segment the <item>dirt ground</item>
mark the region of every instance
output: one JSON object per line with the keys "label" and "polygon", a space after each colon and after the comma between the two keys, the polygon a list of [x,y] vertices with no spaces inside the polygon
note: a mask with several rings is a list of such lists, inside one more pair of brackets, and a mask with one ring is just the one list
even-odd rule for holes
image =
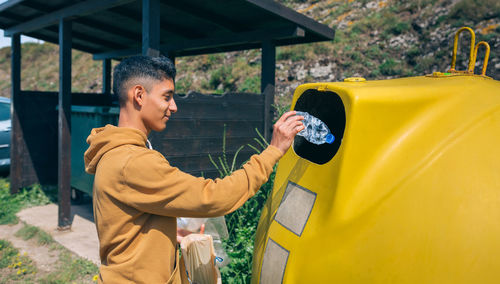
{"label": "dirt ground", "polygon": [[[0,225],[0,240],[7,241],[18,251],[17,256],[6,257],[8,251],[12,252],[12,248],[6,249],[6,244],[0,252],[0,264],[3,260],[4,266],[0,265],[0,284],[15,283],[40,283],[44,284],[69,283],[95,283],[95,277],[98,272],[96,264],[85,257],[78,256],[73,249],[64,243],[73,238],[73,243],[77,243],[91,251],[98,249],[79,240],[85,232],[81,232],[81,225],[72,232],[66,233],[44,228],[45,224],[36,224],[24,222],[23,220],[38,221],[35,219],[49,219],[39,212],[53,211],[52,207],[30,208],[18,213],[20,220],[17,224]],[[80,218],[85,212],[73,217],[76,224]],[[52,212],[51,215],[57,216],[57,212]],[[28,215],[36,215],[30,219]],[[5,267],[7,262],[10,267]],[[87,240],[90,234],[87,233]],[[27,229],[31,230],[31,234]]]}

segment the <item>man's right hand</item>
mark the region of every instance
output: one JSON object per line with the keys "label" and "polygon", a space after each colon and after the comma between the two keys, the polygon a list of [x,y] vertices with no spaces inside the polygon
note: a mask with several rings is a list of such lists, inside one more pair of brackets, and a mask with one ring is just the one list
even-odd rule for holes
{"label": "man's right hand", "polygon": [[291,145],[297,133],[304,129],[302,121],[305,117],[295,115],[297,111],[291,111],[283,114],[273,127],[273,134],[272,139],[270,144],[276,147],[285,153]]}

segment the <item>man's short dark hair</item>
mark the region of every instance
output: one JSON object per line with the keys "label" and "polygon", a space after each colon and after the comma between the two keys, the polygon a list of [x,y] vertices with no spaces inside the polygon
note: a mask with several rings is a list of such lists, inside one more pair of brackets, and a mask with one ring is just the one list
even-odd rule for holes
{"label": "man's short dark hair", "polygon": [[115,67],[113,74],[113,92],[118,98],[121,107],[123,106],[127,100],[127,90],[129,86],[129,83],[137,83],[142,85],[149,91],[148,81],[155,80],[160,81],[166,79],[171,79],[175,81],[176,70],[174,65],[171,60],[166,57],[134,56],[125,59]]}

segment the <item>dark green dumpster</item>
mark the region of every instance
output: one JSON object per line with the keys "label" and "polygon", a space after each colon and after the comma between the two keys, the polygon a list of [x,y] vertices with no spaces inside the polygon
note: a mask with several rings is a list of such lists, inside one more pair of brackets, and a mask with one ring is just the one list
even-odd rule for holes
{"label": "dark green dumpster", "polygon": [[[117,125],[118,121],[119,109],[118,107],[84,106],[72,106],[71,126],[71,187],[82,192],[92,195],[92,189],[94,176],[86,173],[83,156],[88,147],[86,140],[92,129],[105,126],[107,124]],[[72,190],[72,199],[78,199],[79,192]]]}

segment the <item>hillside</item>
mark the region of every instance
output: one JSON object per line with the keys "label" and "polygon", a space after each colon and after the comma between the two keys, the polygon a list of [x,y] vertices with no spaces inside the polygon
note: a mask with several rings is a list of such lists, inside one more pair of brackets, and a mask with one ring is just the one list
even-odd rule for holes
{"label": "hillside", "polygon": [[[276,103],[280,106],[288,106],[294,87],[306,82],[323,81],[340,81],[349,76],[360,76],[370,79],[383,79],[427,74],[436,71],[446,71],[450,66],[454,32],[461,26],[469,26],[476,31],[476,41],[485,40],[491,45],[491,51],[487,74],[500,81],[500,0],[378,0],[374,1],[360,0],[283,0],[282,3],[320,22],[336,29],[335,41],[284,47],[277,48],[277,90]],[[176,64],[178,69],[177,86],[178,92],[196,91],[221,93],[229,91],[258,92],[260,88],[260,50],[247,51],[178,58]],[[58,87],[58,46],[47,43],[41,44],[27,43],[22,45],[22,89],[56,91]],[[91,55],[73,50],[73,92],[99,92],[101,88],[101,62],[93,61]],[[10,97],[10,47],[0,49],[0,95]],[[468,35],[464,34],[459,45],[458,69],[464,69],[468,55]],[[484,51],[480,50],[475,72],[480,73]]]}

